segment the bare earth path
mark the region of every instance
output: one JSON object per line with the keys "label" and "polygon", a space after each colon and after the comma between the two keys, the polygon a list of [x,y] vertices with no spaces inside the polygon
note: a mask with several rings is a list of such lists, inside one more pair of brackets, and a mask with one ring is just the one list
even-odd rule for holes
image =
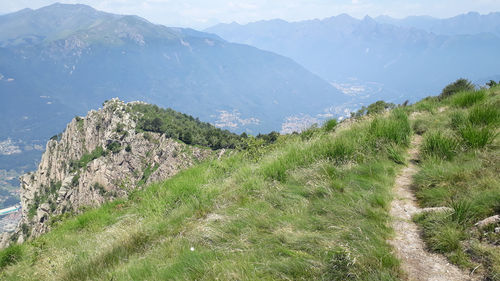
{"label": "bare earth path", "polygon": [[402,268],[407,275],[407,280],[412,281],[448,281],[475,280],[455,266],[449,263],[446,258],[440,255],[431,253],[425,249],[425,245],[420,236],[419,230],[417,226],[412,220],[412,216],[421,211],[416,202],[416,199],[411,189],[411,185],[413,176],[419,170],[414,161],[418,159],[419,146],[421,142],[421,137],[417,135],[413,138],[409,152],[409,163],[396,178],[394,189],[395,197],[391,205],[390,213],[393,219],[392,227],[395,231],[395,237],[390,241],[391,245],[395,248],[397,257],[400,259]]}

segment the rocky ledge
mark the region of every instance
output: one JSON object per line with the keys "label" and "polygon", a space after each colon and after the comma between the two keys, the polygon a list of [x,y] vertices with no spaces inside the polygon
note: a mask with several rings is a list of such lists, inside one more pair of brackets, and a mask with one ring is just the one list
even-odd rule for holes
{"label": "rocky ledge", "polygon": [[145,132],[136,129],[137,115],[142,113],[132,111],[132,103],[125,103],[117,99],[106,102],[100,110],[90,111],[86,117],[76,117],[68,124],[64,133],[54,137],[48,142],[37,171],[23,175],[21,179],[21,193],[22,217],[16,231],[8,236],[4,236],[0,244],[4,246],[11,241],[21,242],[36,237],[48,231],[54,218],[67,212],[78,213],[85,207],[98,206],[107,201],[125,197],[133,190],[144,187],[149,183],[169,178],[178,172],[214,154],[211,150],[191,146],[157,133]]}

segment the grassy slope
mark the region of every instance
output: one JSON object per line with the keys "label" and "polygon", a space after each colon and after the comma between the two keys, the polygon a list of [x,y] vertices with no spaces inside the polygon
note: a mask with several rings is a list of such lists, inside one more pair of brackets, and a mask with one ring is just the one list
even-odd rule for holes
{"label": "grassy slope", "polygon": [[134,193],[128,201],[113,202],[62,222],[49,233],[33,241],[0,252],[1,280],[8,280],[196,280],[398,280],[400,275],[398,263],[386,241],[392,233],[388,225],[388,211],[394,178],[410,137],[410,125],[406,115],[398,110],[391,114],[357,122],[350,127],[331,132],[321,129],[313,130],[303,134],[280,137],[277,143],[269,147],[251,149],[222,159],[204,163],[180,173],[173,178]]}
{"label": "grassy slope", "polygon": [[476,272],[486,273],[487,280],[500,280],[500,235],[493,232],[494,224],[487,229],[478,230],[474,225],[478,220],[500,213],[500,153],[498,136],[500,125],[500,86],[490,90],[470,91],[457,94],[441,101],[430,99],[418,103],[415,108],[421,110],[413,126],[424,136],[422,168],[415,178],[415,187],[420,204],[424,207],[448,206],[452,208],[453,212],[437,213],[428,213],[417,217],[416,221],[423,227],[425,241],[431,250],[444,254],[454,263],[471,270],[477,267]]}

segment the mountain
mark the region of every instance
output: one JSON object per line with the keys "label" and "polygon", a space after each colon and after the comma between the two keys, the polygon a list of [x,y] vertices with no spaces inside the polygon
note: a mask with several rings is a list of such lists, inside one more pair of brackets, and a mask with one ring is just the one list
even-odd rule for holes
{"label": "mountain", "polygon": [[0,16],[0,115],[2,121],[0,125],[0,142],[7,140],[23,152],[0,156],[0,169],[8,169],[14,158],[21,164],[32,163],[35,156],[26,154],[25,147],[38,148],[29,150],[39,156],[41,147],[49,137],[60,132],[68,121],[76,115],[83,114],[92,108],[96,108],[105,100],[116,97],[126,101],[141,100],[188,113],[218,126],[238,132],[246,131],[254,134],[276,130],[281,130],[282,124],[294,115],[316,116],[332,106],[339,105],[349,99],[328,83],[288,58],[245,45],[229,43],[214,35],[189,29],[173,28],[153,24],[137,16],[117,15],[101,12],[84,5],[55,4],[35,10],[26,9],[15,13]]}
{"label": "mountain", "polygon": [[380,85],[381,91],[375,91],[378,99],[401,101],[408,98],[414,100],[438,91],[450,81],[458,77],[466,77],[473,80],[479,79],[499,72],[496,62],[500,57],[500,37],[492,33],[456,35],[443,35],[412,27],[399,26],[380,22],[367,16],[359,20],[344,14],[330,18],[296,22],[288,22],[281,20],[260,21],[243,25],[235,23],[217,25],[206,30],[220,36],[228,41],[252,45],[262,49],[275,52],[291,58],[328,81],[341,86],[337,88],[351,90],[358,88],[367,95],[372,85]]}
{"label": "mountain", "polygon": [[380,23],[385,23],[403,27],[408,27],[415,28],[442,35],[466,35],[486,33],[492,33],[500,37],[500,12],[496,12],[485,15],[482,15],[476,12],[468,12],[470,13],[460,15],[453,17],[444,19],[440,19],[427,16],[412,16],[402,19],[397,19],[386,16],[380,16],[374,19]]}
{"label": "mountain", "polygon": [[[268,145],[249,135],[247,149],[218,151],[184,144],[157,133],[137,131],[143,112],[172,112],[141,103],[125,103],[115,100],[107,102],[102,109],[71,121],[60,139],[50,140],[38,171],[23,176],[23,220],[14,234],[3,234],[0,245],[11,244],[0,252],[0,280],[279,280],[409,280],[433,280],[494,280],[500,273],[500,262],[498,258],[500,181],[500,136],[500,87],[462,91],[470,86],[460,80],[446,88],[446,95],[430,97],[416,103],[389,109],[383,102],[370,105],[368,111],[339,123],[333,120],[298,134],[279,135]],[[202,130],[206,127],[185,115],[182,124]],[[91,155],[82,154],[84,147],[94,151]]]}
{"label": "mountain", "polygon": [[[36,237],[49,230],[48,220],[65,213],[78,212],[83,208],[91,206],[99,206],[104,202],[122,198],[146,184],[171,177],[180,171],[214,154],[208,147],[190,147],[179,141],[179,137],[168,137],[163,133],[144,131],[144,115],[151,110],[157,112],[153,106],[139,102],[127,103],[115,99],[105,103],[104,107],[97,111],[90,111],[86,117],[73,119],[62,134],[50,140],[37,171],[23,175],[21,179],[21,193],[22,215],[20,224],[30,229],[19,234],[21,240],[31,237]],[[193,129],[193,133],[202,132],[208,128],[212,129],[211,136],[219,135],[219,139],[223,140],[233,136],[208,124],[193,122],[194,118],[172,112],[164,119],[166,127],[171,128],[181,125]],[[161,114],[155,113],[156,118],[160,118]]]}

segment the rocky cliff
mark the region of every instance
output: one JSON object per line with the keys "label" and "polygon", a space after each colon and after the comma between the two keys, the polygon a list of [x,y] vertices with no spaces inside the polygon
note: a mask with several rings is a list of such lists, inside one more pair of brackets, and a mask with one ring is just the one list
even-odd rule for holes
{"label": "rocky cliff", "polygon": [[139,112],[134,112],[132,106],[138,102],[126,104],[116,98],[105,103],[102,109],[89,112],[85,118],[75,117],[60,136],[55,136],[48,142],[37,171],[23,175],[21,179],[21,193],[22,217],[17,230],[10,239],[22,242],[29,238],[36,237],[50,229],[51,218],[69,212],[78,213],[83,207],[96,206],[113,199],[126,197],[130,191],[143,187],[151,182],[169,178],[181,170],[213,154],[211,150],[186,145],[180,141],[168,138],[161,134],[148,132],[139,132],[136,127]]}

